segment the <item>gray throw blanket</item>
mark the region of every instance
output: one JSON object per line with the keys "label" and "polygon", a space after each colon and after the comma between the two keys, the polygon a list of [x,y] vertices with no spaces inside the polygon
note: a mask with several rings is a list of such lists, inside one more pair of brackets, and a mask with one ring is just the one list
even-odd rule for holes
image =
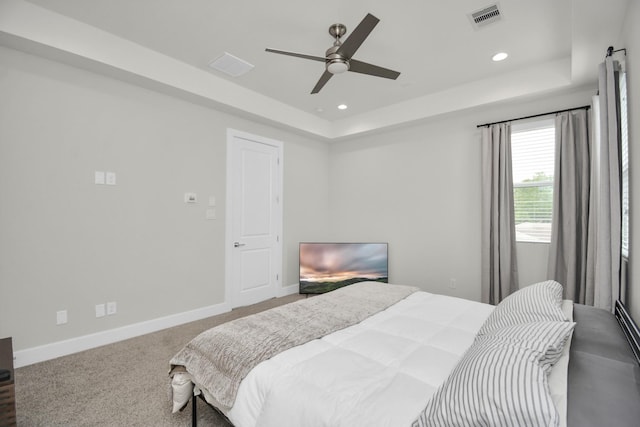
{"label": "gray throw blanket", "polygon": [[312,297],[229,322],[201,333],[176,354],[170,362],[173,368],[182,366],[189,372],[200,387],[206,389],[215,402],[209,402],[226,412],[233,406],[240,383],[253,367],[283,351],[355,324],[405,298],[418,289],[413,287],[369,282],[361,282],[318,296]]}

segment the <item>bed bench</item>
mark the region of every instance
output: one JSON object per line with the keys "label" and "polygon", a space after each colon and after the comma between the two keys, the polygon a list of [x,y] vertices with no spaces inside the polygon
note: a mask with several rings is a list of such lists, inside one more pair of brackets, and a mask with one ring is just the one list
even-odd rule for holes
{"label": "bed bench", "polygon": [[640,425],[640,368],[620,326],[614,315],[608,311],[574,303],[574,319],[576,323],[570,353],[568,373],[569,378],[568,389],[568,404],[567,423],[569,427],[605,426],[612,425],[619,427]]}

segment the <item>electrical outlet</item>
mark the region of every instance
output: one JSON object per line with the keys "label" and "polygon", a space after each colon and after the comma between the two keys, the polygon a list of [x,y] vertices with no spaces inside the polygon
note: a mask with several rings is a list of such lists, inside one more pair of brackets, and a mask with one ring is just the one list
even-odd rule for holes
{"label": "electrical outlet", "polygon": [[105,315],[105,304],[97,304],[95,307],[95,312],[96,318],[104,317]]}
{"label": "electrical outlet", "polygon": [[116,173],[114,172],[106,172],[105,175],[105,181],[106,185],[116,185]]}
{"label": "electrical outlet", "polygon": [[59,325],[66,324],[68,320],[67,315],[67,310],[56,311],[56,324]]}
{"label": "electrical outlet", "polygon": [[452,278],[450,279],[449,288],[452,289],[456,289],[456,279]]}
{"label": "electrical outlet", "polygon": [[108,302],[107,305],[107,315],[113,315],[117,313],[117,306],[116,302]]}

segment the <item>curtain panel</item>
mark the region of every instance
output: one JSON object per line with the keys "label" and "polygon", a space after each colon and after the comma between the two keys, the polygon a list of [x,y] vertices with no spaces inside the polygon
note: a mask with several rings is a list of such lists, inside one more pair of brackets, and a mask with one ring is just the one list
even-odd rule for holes
{"label": "curtain panel", "polygon": [[482,226],[482,285],[481,296],[484,303],[497,304],[512,292],[518,289],[518,278],[516,254],[511,151],[511,127],[509,123],[502,123],[483,127],[481,136],[482,152],[482,210],[481,214]]}
{"label": "curtain panel", "polygon": [[565,285],[565,297],[579,303],[613,311],[615,302],[619,297],[621,262],[621,135],[620,128],[619,64],[609,56],[599,69],[599,95],[594,97],[593,108],[593,129],[591,133],[587,113],[583,110],[561,113],[556,118],[556,157],[555,162],[552,231],[548,265],[548,277]]}
{"label": "curtain panel", "polygon": [[565,297],[579,303],[593,305],[593,276],[588,284],[588,267],[594,258],[590,260],[588,246],[592,242],[589,224],[594,225],[590,218],[592,201],[591,180],[591,162],[590,129],[587,109],[564,112],[559,114],[555,118],[555,162],[553,198],[552,231],[549,250],[548,277],[562,283],[565,288]]}
{"label": "curtain panel", "polygon": [[621,224],[622,220],[621,193],[621,140],[619,80],[620,64],[610,56],[599,67],[599,121],[600,132],[595,135],[600,140],[596,143],[599,145],[597,209],[594,270],[593,306],[613,311],[615,302],[619,298],[621,265]]}

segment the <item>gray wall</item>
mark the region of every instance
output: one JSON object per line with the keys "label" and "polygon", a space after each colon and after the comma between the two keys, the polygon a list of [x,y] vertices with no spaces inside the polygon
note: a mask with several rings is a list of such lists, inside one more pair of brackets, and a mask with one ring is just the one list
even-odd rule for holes
{"label": "gray wall", "polygon": [[[284,285],[297,284],[297,242],[325,235],[328,215],[328,147],[325,143],[208,109],[89,72],[0,47],[0,297],[0,336],[14,336],[14,349],[19,350],[217,304],[224,302],[224,266],[226,131],[228,127],[284,141]],[[117,175],[117,186],[94,185],[94,171],[114,171]],[[118,314],[96,319],[94,305],[117,300]],[[211,194],[217,198],[217,220],[205,220],[206,202]],[[183,204],[183,192],[196,192],[201,200],[196,205]],[[69,324],[56,326],[56,310],[68,310]]]}
{"label": "gray wall", "polygon": [[[390,282],[414,285],[427,291],[480,300],[481,251],[480,246],[480,133],[476,126],[483,123],[589,104],[596,89],[589,88],[580,92],[558,96],[547,96],[539,100],[507,105],[498,105],[436,118],[414,126],[376,135],[331,144],[330,162],[330,196],[331,214],[330,229],[335,239],[348,240],[389,241]],[[548,245],[518,244],[518,260],[522,274],[522,285],[545,279]],[[450,287],[451,279],[455,279],[455,289]]]}
{"label": "gray wall", "polygon": [[545,243],[536,243],[518,242],[516,245],[518,264],[518,274],[520,286],[525,286],[542,281],[547,280],[547,268],[549,252],[549,244]]}
{"label": "gray wall", "polygon": [[[389,241],[391,282],[417,285],[426,290],[478,300],[480,296],[480,151],[477,124],[589,103],[595,89],[487,107],[434,118],[400,129],[328,144],[293,133],[198,106],[95,74],[0,47],[0,297],[0,336],[14,336],[14,349],[19,350],[217,304],[224,302],[224,211],[227,126],[284,141],[284,286],[298,283],[297,246],[301,240]],[[622,42],[629,51],[632,165],[640,164],[640,150],[634,149],[640,131],[637,113],[640,109],[637,56],[639,33],[630,23],[638,20],[638,2],[634,3]],[[546,247],[519,247],[519,264],[524,283],[537,280],[541,265],[546,265]],[[94,170],[116,171],[119,184],[114,187],[93,185]],[[632,272],[631,311],[640,319],[640,274]],[[95,319],[94,304],[117,300],[119,315]],[[205,221],[206,197],[216,195],[218,220]],[[632,169],[632,207],[635,213],[640,195],[640,175]],[[640,237],[638,227],[632,226],[632,263],[639,266],[640,251],[633,250]],[[187,207],[181,199],[186,191],[198,192],[201,203]],[[55,311],[67,308],[70,322],[64,326],[55,326]],[[450,279],[456,279],[456,289],[449,288]]]}

